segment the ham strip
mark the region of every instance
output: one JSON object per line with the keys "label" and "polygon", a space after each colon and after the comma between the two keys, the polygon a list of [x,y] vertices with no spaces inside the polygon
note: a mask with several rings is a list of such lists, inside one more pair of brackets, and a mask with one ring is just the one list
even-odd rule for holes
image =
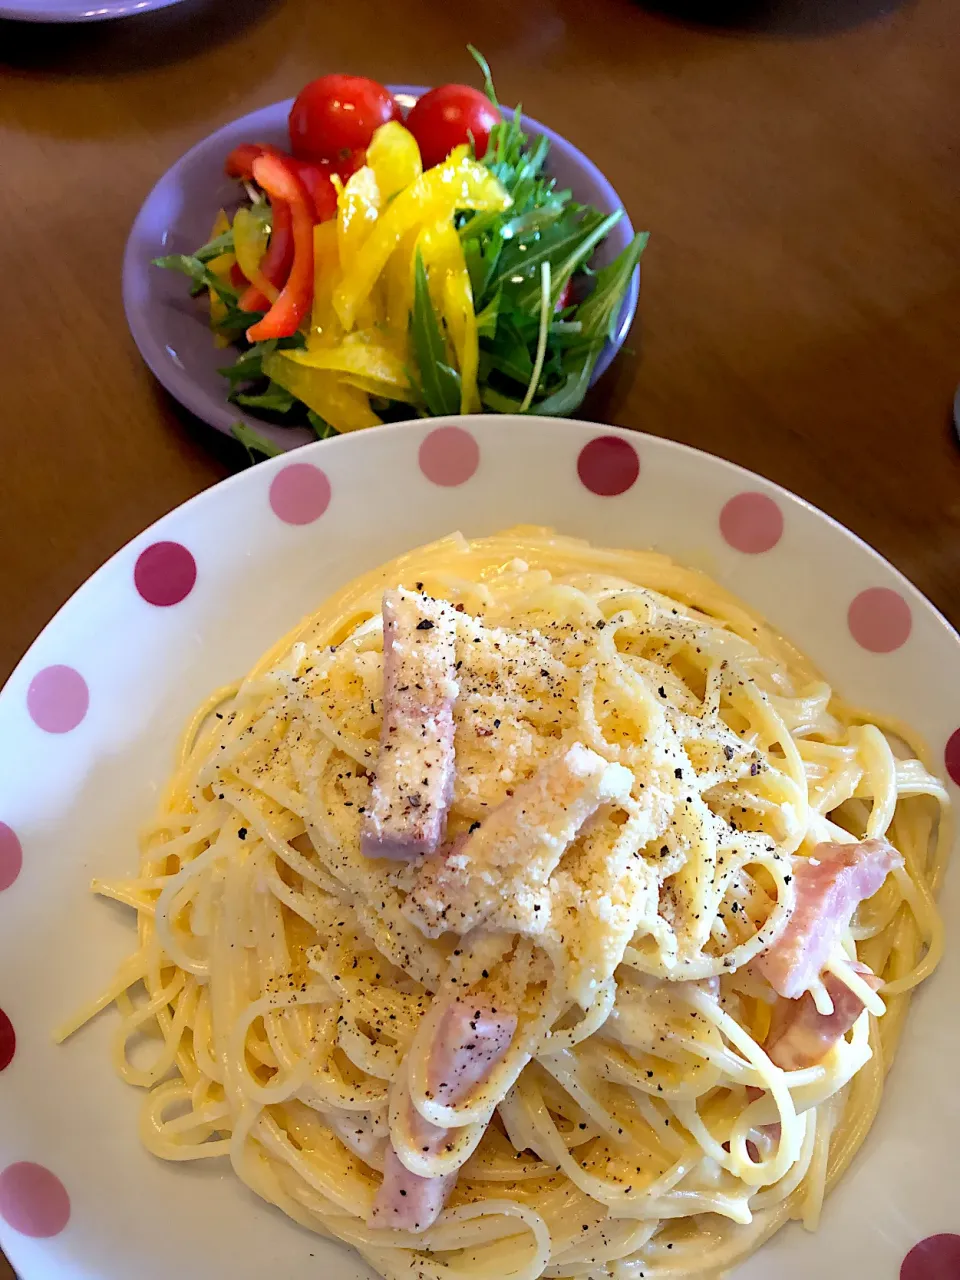
{"label": "ham strip", "polygon": [[634,777],[623,765],[612,763],[578,742],[542,765],[539,771],[447,851],[420,864],[415,885],[405,901],[402,911],[427,937],[436,938],[447,930],[462,934],[484,922],[492,927],[540,934],[548,926],[550,909],[548,879],[578,832],[603,804],[627,801]]}
{"label": "ham strip", "polygon": [[401,1162],[392,1145],[388,1143],[384,1159],[384,1178],[375,1198],[368,1222],[372,1226],[419,1232],[424,1231],[435,1222],[456,1179],[456,1174],[430,1177],[422,1177],[409,1171]]}
{"label": "ham strip", "polygon": [[881,887],[890,871],[903,864],[901,856],[885,839],[845,844],[825,843],[817,846],[812,857],[795,859],[793,874],[797,905],[781,936],[756,962],[759,970],[778,994],[787,999],[797,999],[811,988],[849,925],[854,911],[860,902],[873,896]]}
{"label": "ham strip", "polygon": [[[774,1008],[770,1030],[764,1047],[772,1062],[785,1070],[799,1070],[819,1063],[836,1043],[853,1026],[864,1007],[860,998],[832,973],[824,973],[824,985],[833,1003],[833,1012],[827,1016],[817,1011],[812,995],[808,992],[797,1000],[779,1000]],[[876,991],[882,982],[865,966],[856,961],[851,967]]]}
{"label": "ham strip", "polygon": [[327,1107],[320,1110],[321,1115],[343,1143],[347,1147],[366,1163],[374,1164],[383,1144],[383,1135],[386,1128],[385,1118],[370,1112],[354,1112],[335,1107]]}
{"label": "ham strip", "polygon": [[[512,1013],[499,1012],[482,1004],[455,1001],[447,1008],[439,1021],[427,1068],[428,1084],[431,1094],[439,1101],[451,1105],[463,1099],[490,1074],[493,1068],[505,1055],[516,1031],[517,1017]],[[420,1232],[434,1223],[456,1181],[456,1173],[426,1177],[414,1174],[403,1165],[392,1144],[388,1143],[384,1164],[384,1178],[375,1198],[368,1224]],[[422,1116],[408,1099],[407,1121],[411,1138],[424,1154],[437,1154],[447,1140],[450,1130],[432,1124]]]}
{"label": "ham strip", "polygon": [[480,1003],[466,1003],[458,999],[448,1006],[439,1022],[427,1069],[428,1087],[435,1100],[446,1105],[454,1105],[465,1097],[489,1075],[494,1066],[502,1060],[515,1034],[518,1021],[516,1014],[483,1007]]}
{"label": "ham strip", "polygon": [[367,856],[405,860],[435,852],[442,840],[453,792],[455,770],[453,705],[459,691],[455,678],[456,613],[447,603],[399,589],[386,592],[383,599],[383,713],[379,755],[372,790],[372,803],[367,812],[361,834],[361,851]]}

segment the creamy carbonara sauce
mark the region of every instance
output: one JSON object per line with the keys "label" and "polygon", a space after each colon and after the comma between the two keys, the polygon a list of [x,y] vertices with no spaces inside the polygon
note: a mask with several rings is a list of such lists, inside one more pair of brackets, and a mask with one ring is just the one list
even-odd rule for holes
{"label": "creamy carbonara sauce", "polygon": [[872,719],[844,703],[800,655],[711,580],[658,554],[598,549],[543,529],[522,528],[470,542],[457,535],[408,554],[350,584],[278,645],[241,683],[215,693],[192,720],[159,812],[144,832],[138,875],[93,887],[137,911],[138,945],[110,988],[63,1035],[113,1001],[122,1015],[113,1057],[123,1079],[148,1089],[139,1135],[152,1153],[171,1160],[222,1158],[249,1187],[301,1224],[351,1244],[385,1277],[718,1277],[792,1217],[815,1227],[824,1194],[846,1167],[872,1121],[912,989],[936,966],[942,938],[934,900],[949,843],[946,794],[907,727]]}

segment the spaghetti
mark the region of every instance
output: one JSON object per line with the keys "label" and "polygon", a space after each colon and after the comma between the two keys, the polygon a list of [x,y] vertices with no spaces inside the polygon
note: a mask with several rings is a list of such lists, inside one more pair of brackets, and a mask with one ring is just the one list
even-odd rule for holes
{"label": "spaghetti", "polygon": [[[354,1246],[383,1277],[662,1277],[719,1276],[792,1218],[815,1228],[824,1195],[846,1168],[873,1120],[912,989],[935,968],[943,940],[935,899],[950,843],[947,795],[908,728],[866,716],[837,697],[800,654],[712,581],[657,554],[606,550],[526,526],[472,542],[457,535],[407,554],[350,584],[274,648],[242,683],[216,692],[191,720],[158,815],[144,832],[138,876],[93,888],[137,910],[139,945],[108,990],[63,1035],[112,1002],[121,1014],[112,1052],[122,1078],[149,1090],[139,1131],[148,1150],[168,1160],[228,1158],[241,1180],[300,1224]],[[439,821],[446,843],[404,859],[367,855],[371,813],[395,820],[383,797],[389,729],[405,714],[440,723],[442,712],[393,705],[384,672],[384,590],[422,610],[414,637],[451,662],[452,790]],[[827,948],[800,996],[777,995],[787,946]],[[803,903],[826,880],[829,904],[853,893],[830,939],[812,935]],[[390,1191],[421,1196],[421,1222]],[[142,1039],[157,1047],[143,1066]]]}

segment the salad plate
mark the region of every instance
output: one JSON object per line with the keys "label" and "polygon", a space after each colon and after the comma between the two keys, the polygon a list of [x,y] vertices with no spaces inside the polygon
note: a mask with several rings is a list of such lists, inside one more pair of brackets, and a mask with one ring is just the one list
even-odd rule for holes
{"label": "salad plate", "polygon": [[20,4],[0,4],[0,18],[42,23],[86,23],[131,16],[168,7],[181,0],[21,0]]}
{"label": "salad plate", "polygon": [[[138,214],[127,243],[123,265],[123,299],[128,324],[141,355],[161,384],[195,415],[226,434],[239,422],[273,448],[290,449],[316,438],[307,426],[279,426],[227,399],[229,388],[221,371],[237,354],[214,345],[203,300],[191,298],[184,277],[153,265],[154,260],[192,252],[207,240],[218,210],[237,207],[238,183],[224,174],[225,159],[240,145],[259,142],[288,147],[288,123],[292,99],[263,108],[228,124],[193,147],[156,184]],[[568,189],[575,200],[608,215],[623,211],[623,204],[610,182],[577,147],[537,120],[522,116],[522,127],[532,140],[543,137],[549,141],[547,171],[559,189]],[[639,296],[639,267],[628,282],[608,339],[591,374],[594,381],[608,368],[632,325]],[[590,266],[599,268],[613,261],[635,238],[631,221],[624,213],[597,250]],[[407,110],[426,92],[421,85],[389,86],[403,110]]]}
{"label": "salad plate", "polygon": [[[710,574],[800,647],[849,702],[914,725],[956,803],[960,769],[960,641],[950,626],[894,568],[822,512],[749,472],[670,441],[572,420],[500,416],[410,422],[342,436],[260,464],[203,493],[147,530],[102,567],[46,627],[0,694],[0,1155],[0,1244],[23,1280],[95,1276],[100,1280],[163,1280],[172,1275],[356,1279],[370,1274],[354,1254],[295,1225],[243,1187],[217,1159],[174,1165],[149,1156],[136,1137],[141,1095],[113,1075],[110,1049],[120,1020],[108,1010],[60,1047],[51,1032],[101,990],[129,948],[131,927],[124,908],[93,899],[90,878],[134,875],[137,832],[154,809],[187,717],[209,691],[239,677],[282,634],[335,590],[385,559],[458,529],[471,538],[521,523],[544,525],[607,547],[653,548]],[[736,1279],[949,1280],[960,1274],[960,1215],[954,1174],[960,1130],[954,1078],[960,1044],[955,995],[960,978],[960,878],[955,855],[939,900],[949,942],[940,968],[913,1000],[873,1130],[826,1205],[816,1234],[791,1223],[735,1273]]]}

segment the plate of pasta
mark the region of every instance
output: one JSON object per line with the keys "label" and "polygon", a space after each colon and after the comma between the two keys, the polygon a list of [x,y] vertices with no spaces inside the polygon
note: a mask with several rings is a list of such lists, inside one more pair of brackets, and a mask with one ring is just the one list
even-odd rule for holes
{"label": "plate of pasta", "polygon": [[960,1128],[955,1099],[958,874],[949,867],[960,760],[959,637],[911,585],[854,536],[793,495],[725,462],[658,438],[570,420],[465,417],[347,435],[253,467],[173,512],[108,561],[48,625],[0,695],[0,1244],[24,1280],[86,1275],[112,1280],[208,1275],[463,1280],[840,1277],[940,1280],[960,1274],[960,1221],[952,1177]]}

